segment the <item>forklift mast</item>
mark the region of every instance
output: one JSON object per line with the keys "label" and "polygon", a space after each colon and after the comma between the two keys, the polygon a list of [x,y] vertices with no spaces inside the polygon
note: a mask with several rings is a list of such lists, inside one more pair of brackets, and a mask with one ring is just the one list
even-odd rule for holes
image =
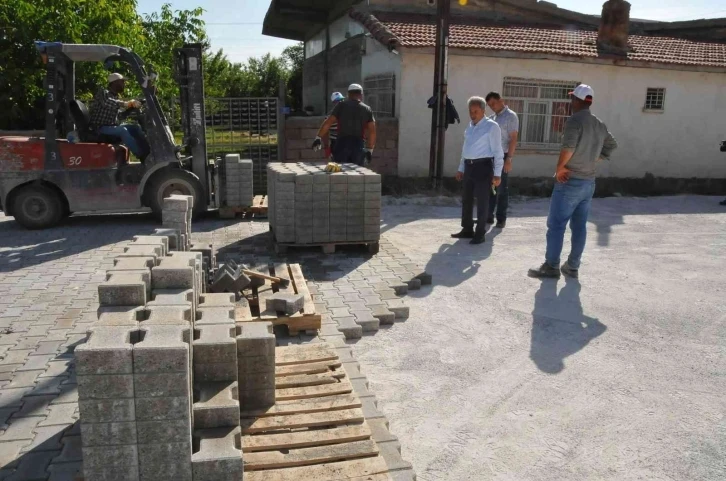
{"label": "forklift mast", "polygon": [[202,183],[207,204],[210,204],[210,185],[212,185],[212,177],[209,167],[207,152],[205,121],[204,84],[202,64],[202,44],[186,44],[181,48],[175,49],[175,73],[180,92],[181,125],[184,136],[184,143],[188,146],[192,159],[192,172],[198,176]]}

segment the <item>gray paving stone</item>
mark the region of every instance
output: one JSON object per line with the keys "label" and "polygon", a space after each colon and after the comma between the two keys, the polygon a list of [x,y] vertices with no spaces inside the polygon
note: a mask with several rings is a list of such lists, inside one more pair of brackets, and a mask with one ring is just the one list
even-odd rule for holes
{"label": "gray paving stone", "polygon": [[48,476],[46,469],[50,463],[51,459],[57,455],[59,451],[45,451],[41,452],[34,452],[23,455],[20,463],[16,470],[8,479],[8,481],[45,481]]}

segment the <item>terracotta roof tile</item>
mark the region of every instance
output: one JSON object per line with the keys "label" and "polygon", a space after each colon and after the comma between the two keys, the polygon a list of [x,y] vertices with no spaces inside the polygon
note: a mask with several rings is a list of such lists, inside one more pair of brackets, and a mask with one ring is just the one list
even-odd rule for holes
{"label": "terracotta roof tile", "polygon": [[[542,29],[536,28],[451,25],[450,47],[461,48],[551,54],[596,58],[598,54],[596,45],[597,33],[592,31]],[[702,66],[726,68],[726,44],[696,42],[677,38],[630,35],[629,43],[632,49],[626,57],[630,60],[668,64]],[[431,47],[435,45],[435,28],[434,24],[384,22],[385,26],[397,37],[403,47]]]}

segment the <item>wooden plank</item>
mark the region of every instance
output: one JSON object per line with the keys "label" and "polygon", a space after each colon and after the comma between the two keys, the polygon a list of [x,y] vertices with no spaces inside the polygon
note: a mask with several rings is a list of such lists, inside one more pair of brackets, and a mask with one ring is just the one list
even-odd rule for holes
{"label": "wooden plank", "polygon": [[244,453],[285,449],[290,449],[343,443],[369,439],[372,435],[368,423],[363,423],[327,429],[309,430],[289,433],[267,434],[260,434],[252,436],[242,436],[242,449]]}
{"label": "wooden plank", "polygon": [[383,474],[378,474],[370,476],[363,476],[359,477],[349,478],[345,481],[393,481],[390,475],[385,473]]}
{"label": "wooden plank", "polygon": [[276,392],[276,399],[280,401],[301,399],[330,396],[350,393],[353,391],[351,383],[346,379],[336,384],[330,384],[318,386],[301,387],[297,388],[277,389]]}
{"label": "wooden plank", "polygon": [[236,303],[235,308],[235,322],[249,322],[254,320],[251,313],[250,306],[248,300],[244,297],[242,297],[241,300]]}
{"label": "wooden plank", "polygon": [[245,418],[311,413],[360,408],[362,404],[358,397],[353,394],[346,394],[344,395],[288,401],[279,401],[273,406],[269,408],[257,410],[246,410],[241,413],[241,417]]}
{"label": "wooden plank", "polygon": [[362,410],[358,408],[344,410],[303,414],[295,415],[289,415],[255,418],[245,418],[241,420],[242,434],[262,433],[268,431],[297,429],[302,428],[332,426],[351,423],[358,423],[364,421],[364,416]]}
{"label": "wooden plank", "polygon": [[276,389],[310,386],[338,383],[340,379],[345,378],[345,374],[342,370],[341,371],[322,374],[310,374],[295,376],[291,376],[276,378]]}
{"label": "wooden plank", "polygon": [[310,480],[319,481],[336,481],[387,473],[389,469],[381,455],[371,458],[318,465],[273,470],[245,472],[245,481],[306,481]]}
{"label": "wooden plank", "polygon": [[377,456],[379,451],[374,440],[366,440],[349,443],[297,449],[288,451],[273,451],[253,453],[247,453],[244,457],[244,471],[255,471],[263,469],[277,469],[328,463]]}
{"label": "wooden plank", "polygon": [[305,364],[293,365],[276,366],[276,377],[282,377],[309,374],[314,374],[330,372],[334,369],[343,366],[339,360],[332,360],[330,361],[325,361]]}
{"label": "wooden plank", "polygon": [[306,314],[316,314],[315,306],[309,291],[300,266],[299,264],[290,264],[289,267],[291,276],[294,283],[296,293],[304,295],[304,305],[303,312]]}
{"label": "wooden plank", "polygon": [[276,366],[315,363],[325,361],[338,360],[337,354],[333,348],[326,344],[318,344],[316,345],[279,347],[276,350]]}

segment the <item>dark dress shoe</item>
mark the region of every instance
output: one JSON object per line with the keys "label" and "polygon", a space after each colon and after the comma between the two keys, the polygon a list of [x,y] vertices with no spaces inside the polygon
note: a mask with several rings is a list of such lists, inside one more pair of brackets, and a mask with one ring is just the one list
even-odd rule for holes
{"label": "dark dress shoe", "polygon": [[475,245],[477,245],[485,243],[485,237],[484,235],[480,235],[476,234],[470,242],[470,244]]}
{"label": "dark dress shoe", "polygon": [[462,230],[462,231],[456,234],[452,234],[451,236],[452,238],[461,239],[469,239],[474,238],[475,234],[474,231],[466,230]]}
{"label": "dark dress shoe", "polygon": [[498,229],[504,229],[506,226],[506,221],[498,221],[495,227]]}

